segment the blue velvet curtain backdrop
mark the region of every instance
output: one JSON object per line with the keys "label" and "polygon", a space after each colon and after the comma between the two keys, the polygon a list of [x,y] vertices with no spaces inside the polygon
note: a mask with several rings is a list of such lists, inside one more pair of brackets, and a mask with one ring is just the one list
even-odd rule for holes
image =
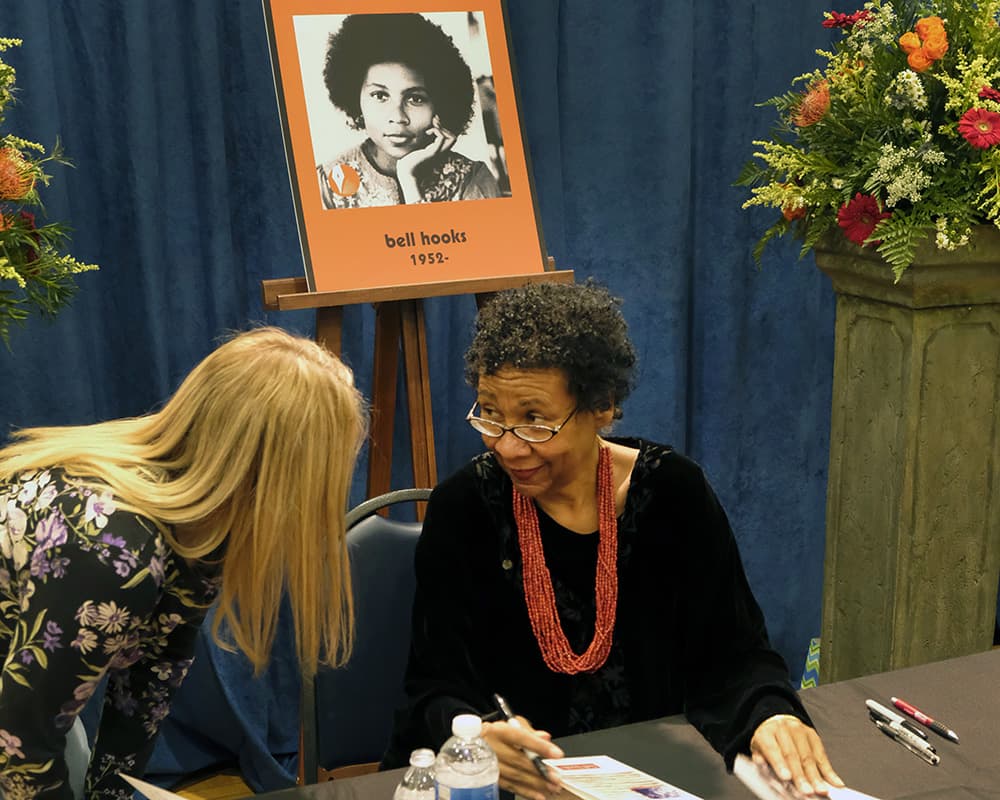
{"label": "blue velvet curtain backdrop", "polygon": [[[825,277],[791,245],[774,246],[758,271],[749,251],[768,219],[740,210],[745,193],[730,186],[773,116],[753,104],[787,89],[791,78],[815,66],[814,49],[829,45],[832,33],[820,27],[827,0],[774,0],[737,4],[710,0],[610,3],[594,0],[509,0],[508,9],[521,94],[521,108],[548,251],[580,280],[593,276],[621,296],[640,358],[639,383],[616,430],[673,444],[702,463],[730,514],[750,579],[766,614],[773,640],[797,676],[810,638],[819,632],[835,298]],[[54,167],[54,184],[43,193],[49,216],[75,227],[71,253],[103,269],[81,276],[78,300],[53,321],[32,319],[0,354],[2,428],[85,423],[152,410],[226,331],[263,321],[311,334],[311,313],[266,314],[259,299],[260,280],[302,273],[260,2],[253,0],[0,0],[0,35],[24,38],[24,46],[4,56],[17,68],[21,103],[9,116],[5,130],[50,145],[60,137],[76,168]],[[426,301],[439,474],[449,474],[482,446],[462,418],[473,396],[460,377],[475,304],[470,296]],[[370,385],[373,315],[369,307],[351,307],[345,312],[344,353],[365,392]],[[401,414],[394,486],[411,483]],[[363,462],[352,495],[363,500]]]}

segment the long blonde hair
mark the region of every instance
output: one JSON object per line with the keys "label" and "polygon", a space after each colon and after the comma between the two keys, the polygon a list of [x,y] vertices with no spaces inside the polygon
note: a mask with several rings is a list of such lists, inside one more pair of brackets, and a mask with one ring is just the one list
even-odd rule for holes
{"label": "long blonde hair", "polygon": [[366,429],[364,405],[349,368],[319,345],[276,328],[260,328],[234,336],[199,363],[158,413],[84,426],[25,429],[15,434],[15,442],[0,452],[0,480],[25,470],[59,466],[71,477],[105,483],[121,499],[123,507],[151,518],[180,558],[200,559],[226,545],[213,636],[226,648],[219,629],[222,623],[259,673],[264,668],[273,642],[282,591],[287,591],[292,605],[299,661],[305,674],[312,674],[319,663],[343,664],[353,643],[353,603],[344,535],[344,518],[353,466]]}

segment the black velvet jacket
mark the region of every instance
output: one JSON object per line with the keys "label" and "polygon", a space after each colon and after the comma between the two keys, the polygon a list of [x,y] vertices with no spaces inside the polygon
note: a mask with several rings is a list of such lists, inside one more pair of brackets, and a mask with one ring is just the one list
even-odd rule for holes
{"label": "black velvet jacket", "polygon": [[[465,712],[486,714],[492,711],[491,693],[502,693],[517,712],[555,737],[683,712],[731,766],[737,752],[746,750],[755,727],[773,713],[789,713],[810,722],[791,684],[784,661],[769,645],[763,617],[749,587],[726,515],[698,465],[667,447],[637,440],[619,440],[640,450],[618,527],[619,595],[614,640],[608,663],[594,674],[572,676],[551,672],[544,663],[529,622],[523,591],[520,553],[512,509],[511,483],[490,454],[479,456],[436,488],[431,498],[416,555],[417,590],[414,605],[412,642],[406,677],[407,704],[399,710],[383,769],[406,765],[411,749],[430,746],[437,750],[450,733],[452,716]],[[540,512],[543,542],[564,629],[576,653],[593,637],[593,586],[597,536],[572,534]]]}

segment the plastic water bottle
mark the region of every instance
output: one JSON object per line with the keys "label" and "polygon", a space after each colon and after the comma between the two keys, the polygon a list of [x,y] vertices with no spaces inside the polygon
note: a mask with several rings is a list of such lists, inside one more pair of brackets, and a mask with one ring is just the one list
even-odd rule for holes
{"label": "plastic water bottle", "polygon": [[437,785],[437,800],[498,800],[498,785],[499,771],[497,756],[481,736],[482,722],[478,716],[467,714],[455,716],[452,725],[453,736],[442,746],[436,761]]}
{"label": "plastic water bottle", "polygon": [[402,780],[394,792],[393,800],[435,800],[436,792],[434,763],[435,755],[432,749],[422,748],[412,752],[410,759],[410,766],[404,775]]}

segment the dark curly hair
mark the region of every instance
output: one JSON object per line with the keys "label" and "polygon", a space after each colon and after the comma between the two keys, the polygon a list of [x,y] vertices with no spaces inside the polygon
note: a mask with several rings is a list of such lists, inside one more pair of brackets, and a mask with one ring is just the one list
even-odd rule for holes
{"label": "dark curly hair", "polygon": [[583,411],[601,411],[613,406],[615,418],[621,418],[621,405],[631,390],[636,354],[627,332],[627,325],[620,311],[621,300],[613,296],[603,287],[589,281],[584,285],[540,283],[498,293],[479,313],[472,342],[465,354],[465,377],[470,386],[477,387],[480,375],[492,375],[506,367],[521,369],[560,369],[566,374],[570,391]]}
{"label": "dark curly hair", "polygon": [[360,105],[361,88],[370,66],[383,63],[402,63],[420,74],[443,126],[457,135],[464,132],[472,118],[474,89],[471,72],[452,39],[437,25],[418,14],[385,14],[373,13],[347,16],[339,30],[330,35],[324,67],[324,79],[331,102],[346,113],[356,127],[363,127]]}

